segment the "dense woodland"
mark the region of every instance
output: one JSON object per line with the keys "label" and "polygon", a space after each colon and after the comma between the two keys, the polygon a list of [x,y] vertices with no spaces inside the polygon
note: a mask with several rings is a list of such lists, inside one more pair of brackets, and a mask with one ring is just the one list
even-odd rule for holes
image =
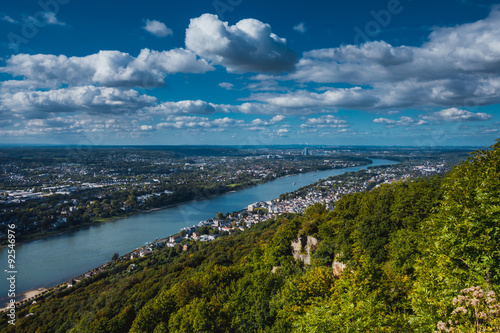
{"label": "dense woodland", "polygon": [[[458,332],[500,331],[500,313],[495,294],[500,291],[500,140],[491,149],[477,152],[468,160],[458,165],[446,176],[383,185],[367,192],[344,196],[330,213],[321,205],[310,206],[302,216],[289,214],[258,224],[246,231],[223,237],[210,243],[193,243],[189,251],[182,251],[181,246],[162,250],[148,257],[114,264],[112,269],[56,293],[42,301],[19,310],[15,328],[3,320],[0,329],[6,332],[308,332],[447,332],[452,325]],[[311,248],[311,265],[293,259],[291,243],[297,238],[305,245],[307,236],[316,238],[319,243]],[[347,265],[338,276],[332,273],[332,263]]]}

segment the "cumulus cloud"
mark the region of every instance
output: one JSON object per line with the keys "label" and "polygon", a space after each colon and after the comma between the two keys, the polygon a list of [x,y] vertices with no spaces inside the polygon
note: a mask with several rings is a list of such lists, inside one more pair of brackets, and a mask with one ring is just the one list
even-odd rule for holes
{"label": "cumulus cloud", "polygon": [[331,107],[335,108],[346,107],[352,107],[365,108],[374,107],[379,101],[377,97],[368,94],[364,94],[361,88],[355,87],[357,88],[348,88],[330,89],[321,93],[312,92],[307,90],[300,90],[295,92],[284,94],[271,94],[267,93],[259,94],[255,94],[250,97],[256,100],[267,103],[272,106],[288,108],[298,108],[302,109],[313,108],[327,108]]}
{"label": "cumulus cloud", "polygon": [[277,115],[275,116],[271,119],[271,123],[272,122],[274,123],[283,121],[287,118],[285,116],[281,115]]}
{"label": "cumulus cloud", "polygon": [[67,138],[67,136],[81,136],[96,144],[102,143],[103,134],[109,135],[112,131],[117,135],[121,135],[125,132],[127,136],[134,135],[134,132],[141,132],[140,126],[138,126],[136,121],[119,115],[111,115],[109,114],[105,117],[97,117],[92,114],[78,113],[76,114],[66,115],[58,114],[49,116],[43,119],[21,119],[15,123],[14,127],[0,130],[0,135],[17,136],[28,136],[33,137],[50,135],[55,136],[62,135]]}
{"label": "cumulus cloud", "polygon": [[211,120],[207,117],[189,116],[172,116],[167,118],[165,122],[158,123],[156,126],[159,129],[175,128],[176,129],[209,129],[222,130],[232,126],[236,126],[244,124],[244,121],[230,118],[229,117],[219,118]]}
{"label": "cumulus cloud", "polygon": [[276,132],[278,136],[286,137],[287,135],[287,134],[291,131],[285,128],[282,128],[280,129]]}
{"label": "cumulus cloud", "polygon": [[227,111],[224,105],[219,105],[211,103],[206,102],[201,100],[182,100],[184,101],[172,102],[163,102],[156,106],[147,108],[146,111],[147,113],[160,115],[173,115],[192,114],[205,115],[212,114],[218,112],[222,112],[226,113]]}
{"label": "cumulus cloud", "polygon": [[223,82],[219,83],[219,85],[222,89],[223,88],[227,90],[230,90],[234,88],[234,85],[232,83],[226,82]]}
{"label": "cumulus cloud", "polygon": [[143,28],[144,29],[150,33],[158,37],[165,37],[173,34],[173,31],[169,28],[163,23],[157,20],[151,20],[147,19]]}
{"label": "cumulus cloud", "polygon": [[233,112],[248,114],[274,115],[279,114],[283,114],[283,108],[272,106],[265,103],[244,103],[240,105],[233,105],[228,108]]}
{"label": "cumulus cloud", "polygon": [[273,125],[280,122],[284,121],[286,118],[285,116],[281,115],[277,115],[273,117],[268,121],[257,118],[255,119],[249,124],[255,128],[255,126],[268,126]]}
{"label": "cumulus cloud", "polygon": [[53,12],[44,12],[44,14],[43,14],[46,20],[47,24],[57,25],[61,25],[63,26],[67,24],[58,20],[55,13]]}
{"label": "cumulus cloud", "polygon": [[172,102],[163,102],[157,105],[145,108],[141,115],[148,116],[158,116],[185,115],[189,114],[198,115],[207,115],[217,113],[237,113],[252,114],[269,115],[273,118],[261,122],[268,124],[274,124],[286,120],[285,114],[289,113],[294,115],[295,111],[289,112],[284,108],[272,106],[264,103],[244,103],[240,105],[220,104],[211,103],[200,100],[182,100],[184,101]]}
{"label": "cumulus cloud", "polygon": [[475,113],[468,111],[455,108],[448,108],[431,114],[422,116],[423,119],[438,121],[454,122],[471,121],[484,121],[492,119],[491,115],[484,113]]}
{"label": "cumulus cloud", "polygon": [[378,108],[411,107],[427,105],[438,106],[461,105],[473,103],[477,105],[486,105],[500,102],[500,87],[498,77],[500,73],[500,16],[500,6],[495,6],[487,18],[471,23],[445,28],[435,28],[429,36],[429,41],[419,47],[407,46],[394,46],[382,41],[367,42],[361,45],[345,45],[335,48],[313,50],[305,53],[296,66],[296,71],[286,78],[302,82],[336,83],[341,82],[356,85],[371,86],[359,92],[359,96],[369,95],[380,99]]}
{"label": "cumulus cloud", "polygon": [[304,22],[302,22],[298,24],[293,27],[293,30],[297,31],[301,33],[305,33],[307,29]]}
{"label": "cumulus cloud", "polygon": [[157,101],[155,97],[140,94],[135,90],[126,90],[115,88],[107,88],[91,86],[82,86],[48,91],[30,91],[20,92],[13,94],[8,93],[1,96],[1,107],[10,112],[26,118],[46,118],[53,114],[62,113],[81,112],[87,114],[97,115],[116,114],[125,114],[134,113],[143,108],[150,106],[155,105]]}
{"label": "cumulus cloud", "polygon": [[388,127],[401,126],[405,127],[414,126],[420,126],[426,124],[427,124],[427,122],[423,120],[419,119],[415,119],[410,117],[404,116],[402,116],[397,120],[385,118],[377,118],[372,121],[380,124],[384,124]]}
{"label": "cumulus cloud", "polygon": [[183,49],[175,49],[167,51],[157,51],[146,49],[142,49],[139,55],[135,58],[127,53],[116,51],[104,51],[84,57],[72,57],[41,54],[34,55],[22,54],[13,55],[7,59],[5,67],[0,68],[1,72],[8,73],[14,76],[21,76],[30,81],[38,83],[38,87],[59,87],[64,84],[71,86],[94,84],[112,87],[138,87],[149,88],[163,85],[166,74],[171,73],[203,73],[215,69],[203,59],[199,59],[193,52]]}
{"label": "cumulus cloud", "polygon": [[251,125],[254,126],[262,126],[269,125],[269,123],[259,118],[255,118],[257,119],[252,120]]}
{"label": "cumulus cloud", "polygon": [[405,78],[398,72],[393,72],[394,66],[407,64],[413,61],[414,57],[414,52],[412,48],[404,46],[398,47],[392,47],[391,45],[381,41],[374,41],[359,46],[355,45],[345,45],[337,48],[327,49],[321,49],[305,52],[298,64],[296,73],[290,74],[291,78],[301,81],[310,81],[326,83],[333,82],[346,82],[356,84],[362,84],[383,79]]}
{"label": "cumulus cloud", "polygon": [[306,120],[305,124],[300,125],[303,128],[313,127],[326,128],[326,127],[333,128],[342,128],[349,127],[349,126],[346,120],[341,119],[332,115],[325,115],[315,118],[310,118]]}
{"label": "cumulus cloud", "polygon": [[290,113],[292,108],[301,109],[307,114],[309,109],[316,110],[320,108],[347,108],[371,110],[386,110],[396,108],[403,108],[429,106],[436,107],[446,107],[454,105],[474,104],[480,106],[500,103],[500,78],[492,77],[475,81],[459,80],[443,80],[428,82],[424,82],[413,80],[407,80],[394,84],[386,82],[377,84],[372,88],[357,87],[349,88],[334,88],[328,87],[319,93],[306,90],[300,90],[284,93],[254,93],[246,100],[253,100],[266,103],[270,106],[286,107]]}
{"label": "cumulus cloud", "polygon": [[27,19],[37,26],[52,25],[57,25],[64,26],[67,24],[58,20],[55,13],[53,12],[37,12],[34,16],[30,16],[29,15]]}
{"label": "cumulus cloud", "polygon": [[354,84],[363,84],[382,81],[401,81],[409,79],[415,79],[428,81],[455,78],[459,78],[463,75],[479,75],[487,73],[500,73],[500,27],[498,23],[500,19],[500,6],[496,6],[486,19],[471,23],[448,28],[435,28],[429,37],[429,41],[419,47],[399,46],[395,47],[383,41],[370,42],[360,45],[346,45],[336,48],[313,50],[305,53],[297,66],[297,72],[291,75],[298,80],[321,82],[346,82]]}
{"label": "cumulus cloud", "polygon": [[[270,104],[266,102],[249,102],[239,105],[220,105],[229,112],[238,113],[250,114],[267,115],[271,115],[279,117],[284,117],[288,115],[303,115],[320,113],[331,112],[331,109],[330,111],[320,108],[294,107],[290,107],[275,105]],[[265,99],[261,96],[263,100]]]}
{"label": "cumulus cloud", "polygon": [[254,19],[244,19],[231,26],[226,22],[220,21],[216,15],[204,14],[202,16],[192,19],[186,33],[185,44],[188,49],[216,64],[223,65],[229,72],[271,72],[276,73],[292,71],[297,61],[297,56],[286,44],[286,40],[272,33],[270,25]]}

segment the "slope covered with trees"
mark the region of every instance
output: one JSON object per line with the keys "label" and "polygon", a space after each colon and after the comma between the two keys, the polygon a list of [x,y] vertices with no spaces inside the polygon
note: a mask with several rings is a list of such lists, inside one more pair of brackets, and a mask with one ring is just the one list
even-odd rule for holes
{"label": "slope covered with trees", "polygon": [[[186,252],[179,247],[162,250],[149,257],[115,264],[112,269],[56,293],[44,301],[19,310],[15,328],[2,321],[0,329],[7,332],[314,332],[431,332],[449,329],[449,322],[466,333],[479,328],[498,332],[500,315],[495,296],[500,287],[500,141],[488,150],[476,152],[470,159],[457,166],[444,178],[436,177],[383,185],[368,192],[344,196],[330,213],[320,204],[309,207],[302,216],[289,214],[259,224],[244,232],[221,238],[208,244],[196,243]],[[293,241],[303,246],[296,254],[310,255],[310,266],[296,259],[291,245]],[[332,266],[344,268],[340,274],[333,274]],[[311,239],[318,240],[311,246],[307,245]]]}

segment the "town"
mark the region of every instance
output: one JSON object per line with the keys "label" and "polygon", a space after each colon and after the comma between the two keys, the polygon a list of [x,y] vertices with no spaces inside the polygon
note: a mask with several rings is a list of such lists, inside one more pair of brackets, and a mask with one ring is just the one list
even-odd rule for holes
{"label": "town", "polygon": [[321,191],[314,191],[299,201],[276,200],[268,204],[255,204],[257,215],[251,210],[244,216],[230,214],[226,220],[216,222],[222,233],[230,227],[244,228],[271,215],[287,211],[300,213],[306,204],[312,202],[332,203],[342,194],[365,189],[384,181],[407,175],[443,172],[467,154],[467,150],[419,150],[363,148],[282,147],[238,148],[184,148],[170,149],[135,148],[125,149],[121,148],[99,148],[78,154],[63,148],[29,149],[16,149],[2,148],[4,158],[0,157],[0,241],[5,242],[7,224],[16,223],[19,240],[24,241],[45,237],[58,232],[71,230],[189,201],[212,197],[270,181],[287,175],[370,164],[370,156],[398,160],[401,164],[380,175],[374,173],[370,179],[347,182],[333,194],[325,194],[341,183],[321,183]]}
{"label": "town", "polygon": [[374,167],[329,178],[304,187],[290,193],[286,193],[273,200],[257,202],[249,205],[239,212],[223,214],[219,212],[216,217],[199,223],[190,227],[183,228],[179,234],[169,237],[167,241],[151,244],[155,246],[164,245],[173,247],[183,239],[191,239],[197,241],[211,241],[225,234],[230,234],[238,230],[243,231],[255,224],[275,217],[284,213],[303,213],[306,208],[317,203],[325,205],[328,210],[333,210],[335,204],[343,195],[360,192],[374,188],[383,184],[389,184],[396,181],[402,181],[422,176],[430,176],[443,173],[449,170],[445,161],[441,160],[434,163],[428,162],[424,165],[407,162],[388,166]]}

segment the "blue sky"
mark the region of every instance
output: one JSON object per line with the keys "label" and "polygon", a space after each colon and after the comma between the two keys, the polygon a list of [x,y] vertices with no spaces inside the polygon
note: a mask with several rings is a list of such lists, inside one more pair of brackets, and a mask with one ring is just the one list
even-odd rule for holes
{"label": "blue sky", "polygon": [[448,145],[491,145],[500,134],[500,7],[490,1],[448,0],[436,1],[419,0],[349,1],[259,1],[242,0],[180,1],[137,1],[23,0],[4,3],[0,10],[0,143],[80,144],[84,145],[177,144],[265,145],[280,144],[444,146]]}

